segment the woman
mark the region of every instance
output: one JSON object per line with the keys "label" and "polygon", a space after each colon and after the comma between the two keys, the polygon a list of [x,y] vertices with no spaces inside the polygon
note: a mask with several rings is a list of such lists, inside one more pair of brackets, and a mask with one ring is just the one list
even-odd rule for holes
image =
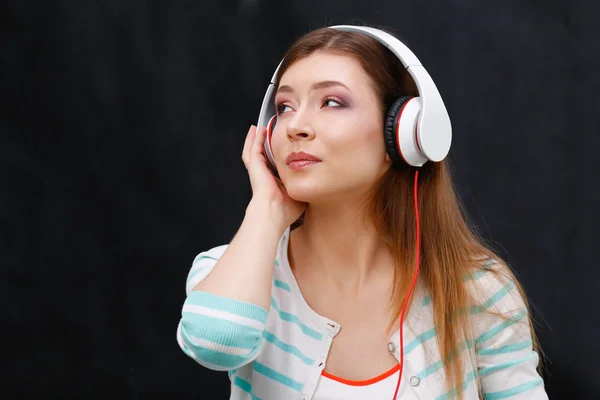
{"label": "woman", "polygon": [[[396,163],[386,149],[383,132],[386,113],[397,98],[418,95],[415,84],[398,58],[379,42],[364,34],[324,28],[312,32],[297,40],[287,52],[275,77],[276,122],[269,139],[265,128],[250,127],[241,157],[249,173],[253,194],[242,223],[231,243],[200,253],[193,262],[186,285],[187,296],[176,335],[183,351],[206,368],[229,371],[232,399],[296,399],[335,400],[400,398],[405,399],[548,399],[537,369],[539,358],[525,294],[509,268],[471,232],[462,215],[445,161],[429,162],[418,168]],[[265,140],[269,141],[278,177],[273,176],[263,151]]]}

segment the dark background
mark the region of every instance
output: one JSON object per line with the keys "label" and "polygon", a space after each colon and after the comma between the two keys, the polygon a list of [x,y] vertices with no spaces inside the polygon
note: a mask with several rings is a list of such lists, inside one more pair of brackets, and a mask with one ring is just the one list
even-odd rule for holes
{"label": "dark background", "polygon": [[300,34],[325,25],[357,22],[390,27],[411,46],[438,84],[453,121],[454,139],[451,157],[458,189],[474,222],[515,269],[533,304],[538,332],[547,357],[545,379],[550,399],[600,399],[600,313],[596,308],[600,286],[597,251],[600,193],[596,157],[599,145],[600,37],[598,2],[513,0],[375,1],[126,1],[1,1],[0,6],[0,251],[2,262],[0,282],[1,378],[0,394],[9,398],[154,398],[189,399],[228,398],[228,375],[203,369],[179,350],[175,337],[188,269],[197,252],[229,241],[239,225],[251,192],[240,154],[248,126],[256,122],[265,87],[287,46]]}

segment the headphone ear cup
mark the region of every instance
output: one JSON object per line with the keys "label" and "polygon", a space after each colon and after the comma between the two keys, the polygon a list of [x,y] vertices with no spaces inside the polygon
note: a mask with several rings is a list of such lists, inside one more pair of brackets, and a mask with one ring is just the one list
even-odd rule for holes
{"label": "headphone ear cup", "polygon": [[395,101],[390,108],[387,115],[384,134],[387,151],[396,166],[403,165],[407,165],[415,167],[421,167],[429,160],[425,155],[421,149],[417,133],[419,117],[422,109],[422,105],[420,97],[416,97],[404,96]]}
{"label": "headphone ear cup", "polygon": [[270,119],[267,125],[267,137],[269,140],[270,141],[276,123],[277,117],[276,115],[273,115]]}
{"label": "headphone ear cup", "polygon": [[397,99],[390,107],[385,118],[384,133],[384,140],[387,152],[391,159],[394,166],[406,165],[407,161],[403,158],[397,138],[397,123],[403,108],[412,97],[410,96],[404,96]]}
{"label": "headphone ear cup", "polygon": [[271,143],[273,131],[276,123],[277,117],[276,115],[273,115],[267,124],[267,130],[264,145],[264,152],[268,162],[269,162],[270,166],[273,170],[276,170],[276,166],[272,150]]}

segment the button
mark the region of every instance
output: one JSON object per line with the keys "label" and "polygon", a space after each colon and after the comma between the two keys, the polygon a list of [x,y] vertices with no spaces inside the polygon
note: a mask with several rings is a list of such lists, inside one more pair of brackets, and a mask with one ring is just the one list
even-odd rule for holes
{"label": "button", "polygon": [[395,343],[390,342],[389,344],[388,342],[388,349],[392,354],[395,351],[396,347],[394,344]]}
{"label": "button", "polygon": [[412,376],[410,379],[410,384],[413,386],[418,386],[420,382],[420,379],[416,376]]}

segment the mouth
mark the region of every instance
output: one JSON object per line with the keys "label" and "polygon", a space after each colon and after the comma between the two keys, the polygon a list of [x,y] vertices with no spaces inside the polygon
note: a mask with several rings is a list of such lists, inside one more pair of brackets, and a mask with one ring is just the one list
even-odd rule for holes
{"label": "mouth", "polygon": [[289,169],[296,171],[315,165],[321,162],[322,160],[315,156],[311,154],[303,152],[293,152],[287,157],[285,162]]}

